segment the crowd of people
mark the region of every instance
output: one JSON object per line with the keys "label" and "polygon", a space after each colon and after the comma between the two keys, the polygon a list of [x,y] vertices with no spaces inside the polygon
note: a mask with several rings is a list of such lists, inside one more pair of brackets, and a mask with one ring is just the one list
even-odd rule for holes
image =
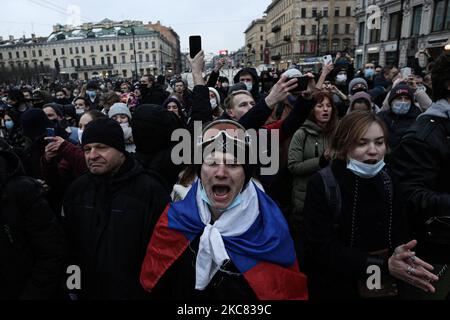
{"label": "crowd of people", "polygon": [[[220,75],[225,62],[219,59],[210,74],[204,75],[204,51],[189,59],[193,82],[191,90],[181,76],[171,77],[144,75],[136,82],[127,79],[45,84],[4,84],[0,91],[0,177],[2,204],[0,211],[0,299],[131,299],[224,300],[433,299],[450,299],[450,218],[450,55],[443,55],[434,62],[429,74],[405,75],[394,65],[382,67],[367,62],[360,70],[355,70],[353,59],[347,54],[339,54],[317,74],[311,72],[304,74],[296,68],[259,73],[252,67],[242,68],[232,80]],[[268,142],[277,145],[275,155],[267,145],[270,157],[280,162],[276,174],[266,176],[261,169],[268,163],[251,163],[249,159],[258,142],[248,136],[251,129],[270,134]],[[178,128],[190,132],[192,148],[202,153],[201,161],[181,163],[173,160],[176,143],[171,136]],[[77,266],[81,271],[80,286],[67,287],[68,266]],[[373,266],[379,271],[379,286],[370,287]],[[306,78],[307,89],[297,90],[301,78]],[[203,130],[196,136],[195,124],[200,121]],[[233,150],[240,150],[245,157],[237,157]]]}

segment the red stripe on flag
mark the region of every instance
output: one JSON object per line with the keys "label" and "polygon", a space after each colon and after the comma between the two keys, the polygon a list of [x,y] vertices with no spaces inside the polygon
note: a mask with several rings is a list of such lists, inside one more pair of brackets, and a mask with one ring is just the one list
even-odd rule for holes
{"label": "red stripe on flag", "polygon": [[169,268],[182,254],[185,251],[189,244],[188,240],[182,232],[168,228],[168,211],[171,205],[169,204],[160,218],[155,228],[149,244],[147,250],[142,266],[140,278],[141,284],[146,290],[151,291]]}
{"label": "red stripe on flag", "polygon": [[261,262],[244,274],[245,278],[257,296],[261,300],[308,300],[307,277],[299,271],[297,264],[289,268],[285,268],[275,264],[265,262]]}

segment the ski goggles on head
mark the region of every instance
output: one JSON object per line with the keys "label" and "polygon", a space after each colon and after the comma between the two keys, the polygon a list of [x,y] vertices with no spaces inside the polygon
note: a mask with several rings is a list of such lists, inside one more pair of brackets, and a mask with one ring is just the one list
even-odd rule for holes
{"label": "ski goggles on head", "polygon": [[224,141],[232,142],[239,145],[248,146],[251,144],[251,137],[246,131],[244,127],[239,123],[232,120],[216,120],[206,126],[203,130],[202,135],[198,137],[197,146],[205,147],[205,146],[221,138]]}

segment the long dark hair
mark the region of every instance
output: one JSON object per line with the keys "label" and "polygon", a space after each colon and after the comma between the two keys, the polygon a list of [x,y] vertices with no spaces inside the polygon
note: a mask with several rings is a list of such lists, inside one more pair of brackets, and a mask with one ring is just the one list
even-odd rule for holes
{"label": "long dark hair", "polygon": [[338,112],[337,108],[334,103],[332,96],[328,93],[327,92],[319,91],[313,95],[314,106],[311,111],[309,115],[309,120],[310,120],[316,123],[316,121],[314,113],[314,108],[316,104],[321,103],[327,98],[329,100],[332,107],[332,112],[330,120],[325,127],[323,132],[327,135],[332,135],[334,132],[337,126],[338,122]]}

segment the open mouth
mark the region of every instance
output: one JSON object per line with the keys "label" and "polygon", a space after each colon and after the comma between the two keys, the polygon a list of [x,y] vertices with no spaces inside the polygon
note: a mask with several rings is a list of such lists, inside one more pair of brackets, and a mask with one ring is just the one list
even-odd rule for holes
{"label": "open mouth", "polygon": [[231,189],[229,186],[225,185],[214,185],[212,188],[213,195],[216,201],[222,201],[227,200],[228,197],[231,190]]}
{"label": "open mouth", "polygon": [[367,159],[369,160],[365,160],[364,163],[368,164],[373,165],[378,163],[378,160],[374,159]]}

